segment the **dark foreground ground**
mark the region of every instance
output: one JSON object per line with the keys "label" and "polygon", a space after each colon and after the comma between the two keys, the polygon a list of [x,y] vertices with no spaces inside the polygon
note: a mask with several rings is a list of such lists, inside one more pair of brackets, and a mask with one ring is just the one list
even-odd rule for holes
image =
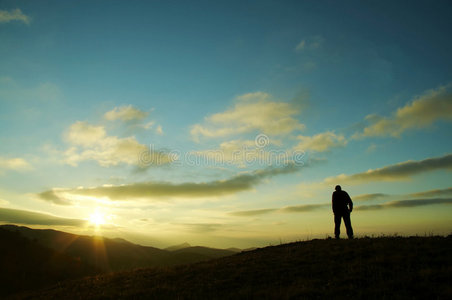
{"label": "dark foreground ground", "polygon": [[398,237],[364,238],[352,240],[317,240],[273,246],[214,260],[179,267],[146,269],[102,275],[71,281],[67,281],[43,290],[16,295],[12,298],[65,299],[110,299],[127,298],[166,299],[365,299],[452,299],[452,237],[414,237],[406,238]]}

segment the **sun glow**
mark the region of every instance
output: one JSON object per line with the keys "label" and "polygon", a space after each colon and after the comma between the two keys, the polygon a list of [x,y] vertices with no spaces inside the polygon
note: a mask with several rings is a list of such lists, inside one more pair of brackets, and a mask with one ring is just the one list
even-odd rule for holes
{"label": "sun glow", "polygon": [[105,215],[99,212],[100,211],[96,211],[90,215],[89,219],[90,223],[95,225],[98,226],[105,224]]}

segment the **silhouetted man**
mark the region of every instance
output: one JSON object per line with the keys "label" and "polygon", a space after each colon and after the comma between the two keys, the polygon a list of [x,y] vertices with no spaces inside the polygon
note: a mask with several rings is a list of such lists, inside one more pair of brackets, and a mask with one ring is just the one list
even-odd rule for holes
{"label": "silhouetted man", "polygon": [[351,199],[347,192],[343,191],[340,185],[337,185],[332,195],[332,207],[334,215],[335,228],[334,232],[335,234],[335,238],[339,239],[340,233],[340,227],[342,217],[344,219],[344,223],[346,227],[346,231],[349,238],[353,238],[353,230],[351,225],[350,214],[353,209],[353,204]]}

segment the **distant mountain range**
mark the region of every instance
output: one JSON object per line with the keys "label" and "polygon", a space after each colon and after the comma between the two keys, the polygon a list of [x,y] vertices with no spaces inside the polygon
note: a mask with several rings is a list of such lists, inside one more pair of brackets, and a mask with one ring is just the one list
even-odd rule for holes
{"label": "distant mountain range", "polygon": [[[198,262],[231,255],[237,253],[236,251],[203,247],[193,247],[187,243],[163,249],[152,247],[137,245],[120,238],[112,239],[95,236],[85,236],[47,229],[32,229],[27,227],[12,225],[0,225],[0,267],[3,275],[18,273],[22,278],[19,285],[5,285],[5,289],[0,290],[0,295],[18,290],[45,285],[60,280],[101,273],[151,267],[165,267]],[[27,284],[31,281],[35,282],[31,285]]]}
{"label": "distant mountain range", "polygon": [[182,249],[191,247],[192,246],[188,243],[187,242],[177,245],[172,246],[165,248],[165,250],[170,251],[174,251]]}

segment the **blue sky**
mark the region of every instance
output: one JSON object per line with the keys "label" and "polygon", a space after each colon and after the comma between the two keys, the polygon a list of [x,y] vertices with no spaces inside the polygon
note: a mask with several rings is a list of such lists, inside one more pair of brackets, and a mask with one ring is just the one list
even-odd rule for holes
{"label": "blue sky", "polygon": [[[452,42],[450,38],[452,6],[449,1],[249,1],[77,1],[0,1],[0,208],[4,210],[1,222],[13,222],[38,227],[50,226],[44,222],[23,217],[22,210],[49,215],[58,220],[56,228],[79,233],[99,232],[109,236],[122,236],[138,242],[162,246],[185,241],[219,247],[263,245],[282,239],[289,240],[331,234],[332,216],[328,204],[334,184],[341,184],[353,197],[358,197],[357,206],[371,206],[352,213],[356,234],[383,233],[451,233],[451,162]],[[268,164],[244,161],[244,151],[253,158],[273,157]],[[160,161],[145,164],[137,158],[150,149],[150,153]],[[275,151],[287,154],[285,165],[274,160]],[[102,216],[104,224],[93,224],[89,219],[93,214]],[[68,225],[67,219],[80,219],[83,226]],[[258,135],[265,136],[264,147],[255,144]],[[195,165],[188,163],[187,157],[203,161]],[[222,160],[212,160],[212,153],[221,153]],[[291,162],[297,153],[305,153],[300,159]],[[368,194],[385,194],[379,197],[362,196]],[[240,154],[231,162],[232,153]],[[319,205],[310,210],[305,205]]]}

